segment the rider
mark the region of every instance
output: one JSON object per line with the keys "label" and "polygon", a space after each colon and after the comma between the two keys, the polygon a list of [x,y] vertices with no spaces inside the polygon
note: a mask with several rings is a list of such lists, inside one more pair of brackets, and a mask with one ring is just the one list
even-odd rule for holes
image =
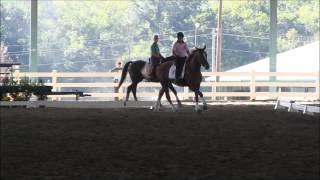
{"label": "rider", "polygon": [[175,75],[176,81],[182,81],[182,79],[180,77],[182,70],[182,69],[187,58],[190,54],[187,44],[184,42],[183,37],[184,39],[184,35],[182,32],[178,32],[177,35],[177,41],[174,43],[172,51],[173,53],[174,58],[175,56],[176,71]]}
{"label": "rider", "polygon": [[152,70],[150,75],[152,76],[156,67],[156,65],[160,64],[162,58],[163,58],[161,54],[160,55],[160,50],[158,44],[159,39],[158,35],[156,35],[154,36],[154,40],[153,45],[152,43],[150,50],[151,48],[151,55],[150,62],[152,66]]}

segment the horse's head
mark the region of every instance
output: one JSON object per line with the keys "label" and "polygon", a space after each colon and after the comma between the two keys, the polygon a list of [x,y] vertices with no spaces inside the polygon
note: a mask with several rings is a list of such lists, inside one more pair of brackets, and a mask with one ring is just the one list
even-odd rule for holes
{"label": "horse's head", "polygon": [[206,47],[205,45],[204,48],[196,48],[196,50],[194,52],[195,59],[207,70],[209,69],[209,64],[207,60],[207,52],[205,51]]}

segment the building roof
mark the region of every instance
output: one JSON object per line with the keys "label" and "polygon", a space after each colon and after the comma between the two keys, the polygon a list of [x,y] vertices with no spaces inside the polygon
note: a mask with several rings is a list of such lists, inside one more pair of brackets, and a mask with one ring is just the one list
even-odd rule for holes
{"label": "building roof", "polygon": [[[291,50],[277,54],[277,72],[319,72],[319,41],[314,42]],[[253,72],[251,71],[260,72],[269,72],[269,58],[265,58],[227,71],[225,72]],[[250,77],[221,77],[220,80],[223,81],[243,81],[250,80]],[[314,77],[278,77],[277,80],[314,80]],[[209,81],[215,81],[215,77],[209,77],[204,80]],[[267,80],[269,77],[260,77],[256,80]]]}

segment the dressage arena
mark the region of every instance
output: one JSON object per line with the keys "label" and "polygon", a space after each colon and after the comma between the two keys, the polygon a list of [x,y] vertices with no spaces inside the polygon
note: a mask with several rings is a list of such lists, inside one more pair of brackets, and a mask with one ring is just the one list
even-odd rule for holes
{"label": "dressage arena", "polygon": [[274,110],[274,105],[221,105],[211,106],[200,114],[195,113],[193,107],[185,105],[179,112],[173,112],[168,108],[162,108],[158,113],[146,108],[102,108],[98,109],[72,108],[0,108],[1,126],[1,179],[8,180],[14,179],[25,180],[67,180],[146,179],[261,179],[319,179],[319,114],[312,116],[300,113],[289,113],[285,110]]}

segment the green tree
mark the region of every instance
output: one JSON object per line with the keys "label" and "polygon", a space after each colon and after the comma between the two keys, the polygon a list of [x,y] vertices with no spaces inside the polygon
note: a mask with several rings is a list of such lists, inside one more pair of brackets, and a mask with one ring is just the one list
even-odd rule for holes
{"label": "green tree", "polygon": [[[160,34],[160,49],[166,55],[171,55],[171,47],[177,31],[184,31],[189,47],[194,47],[194,26],[196,22],[200,24],[198,31],[198,45],[206,44],[208,48],[208,57],[211,58],[212,46],[212,30],[216,27],[218,7],[218,1],[209,0],[175,1],[147,0],[123,1],[62,1],[39,1],[39,31],[38,41],[40,64],[40,71],[49,71],[53,69],[60,71],[106,71],[112,68],[116,60],[142,59],[147,60],[150,54],[149,50],[154,34]],[[269,47],[269,0],[263,0],[255,1],[247,0],[223,1],[223,35],[222,70],[228,70],[268,56]],[[278,51],[282,52],[308,43],[319,39],[319,2],[315,0],[298,0],[294,1],[278,1]],[[17,1],[1,0],[0,4],[1,10],[1,22],[0,26],[1,42],[5,45],[20,45],[9,47],[9,51],[17,54],[26,51],[25,56],[19,56],[19,62],[28,64],[29,43],[30,5],[27,1]]]}

